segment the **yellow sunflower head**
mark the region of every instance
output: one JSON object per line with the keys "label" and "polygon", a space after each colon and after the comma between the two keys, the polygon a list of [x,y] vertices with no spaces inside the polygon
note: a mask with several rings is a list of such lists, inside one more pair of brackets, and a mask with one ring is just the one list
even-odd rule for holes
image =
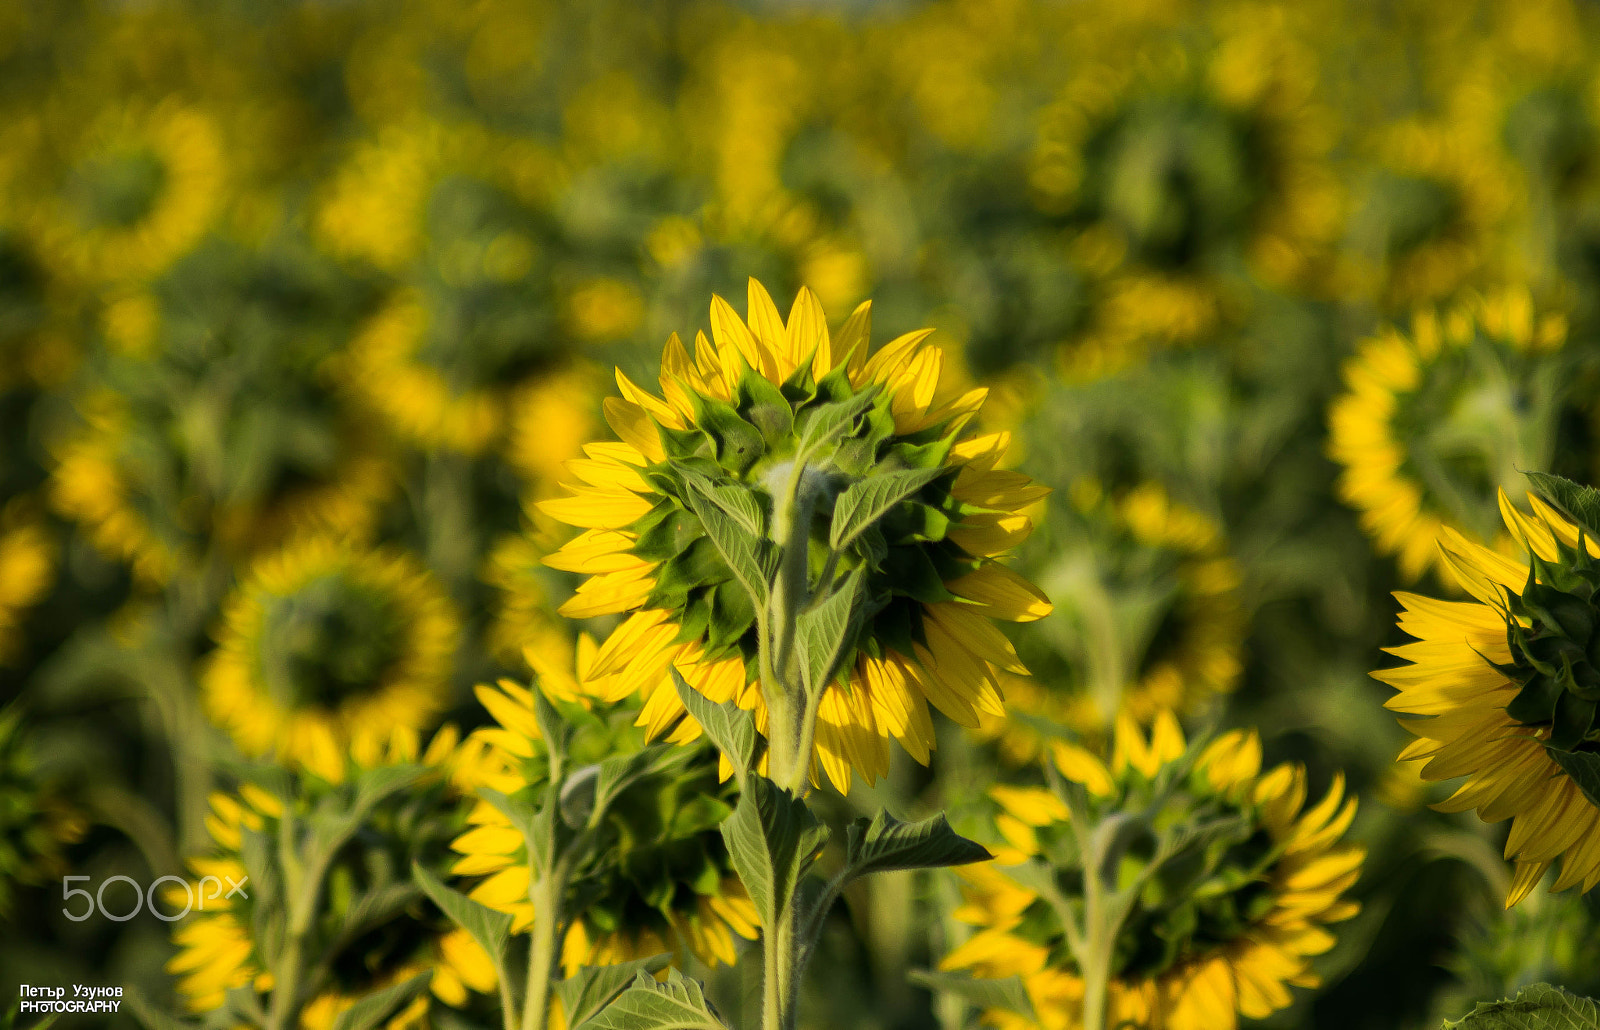
{"label": "yellow sunflower head", "polygon": [[[870,782],[887,771],[891,737],[924,763],[934,742],[929,702],[963,725],[976,726],[980,712],[1003,714],[999,674],[1024,672],[1012,646],[990,620],[1030,621],[1051,610],[1039,590],[995,560],[1032,532],[1032,521],[1020,511],[1048,492],[1021,474],[998,467],[1010,434],[971,435],[968,430],[986,395],[981,388],[948,398],[939,392],[943,353],[925,343],[931,331],[906,334],[868,356],[869,305],[863,304],[837,333],[830,334],[819,301],[802,289],[785,324],[764,288],[750,281],[748,325],[720,296],[712,304],[713,342],[700,334],[693,357],[674,335],[665,348],[657,398],[617,373],[623,397],[606,400],[605,413],[620,442],[593,444],[569,467],[580,482],[569,497],[540,503],[541,511],[587,530],[545,561],[551,566],[591,576],[560,610],[570,617],[626,615],[596,657],[594,675],[610,699],[638,692],[645,700],[640,719],[652,738],[695,739],[700,733],[672,685],[670,666],[706,697],[753,710],[764,733],[774,681],[797,682],[794,665],[762,671],[757,656],[776,623],[762,615],[787,598],[842,596],[853,615],[838,625],[831,654],[813,654],[803,675],[818,693],[814,759],[842,791],[853,769]],[[771,640],[778,662],[801,664],[795,640]]]}
{"label": "yellow sunflower head", "polygon": [[[1358,878],[1364,852],[1336,844],[1354,817],[1355,800],[1345,800],[1340,777],[1320,802],[1307,809],[1305,769],[1285,764],[1261,774],[1261,747],[1255,732],[1231,731],[1203,747],[1189,746],[1171,713],[1161,713],[1147,739],[1129,716],[1119,718],[1108,762],[1075,744],[1057,744],[1054,764],[1071,783],[1058,792],[1036,787],[995,787],[992,796],[1001,809],[995,823],[1009,846],[996,850],[998,865],[963,870],[965,902],[955,916],[979,929],[944,959],[941,967],[985,977],[1020,977],[1033,1011],[1032,1018],[997,1010],[989,1018],[1002,1027],[1065,1030],[1081,1025],[1085,986],[1082,963],[1085,877],[1105,877],[1126,908],[1114,931],[1105,1025],[1164,1030],[1232,1030],[1241,1016],[1259,1019],[1290,1004],[1289,986],[1317,986],[1310,960],[1335,943],[1323,925],[1351,917],[1358,905],[1340,897]],[[1056,896],[1039,892],[1045,878],[1030,873],[1043,862]],[[1087,870],[1083,856],[1093,848],[1107,864]],[[1089,839],[1114,842],[1109,851]]]}
{"label": "yellow sunflower head", "polygon": [[[193,248],[219,219],[229,190],[230,162],[223,134],[215,119],[206,111],[171,99],[155,105],[131,104],[110,108],[89,119],[81,136],[59,160],[64,167],[51,178],[58,184],[31,208],[31,228],[54,266],[90,283],[135,281],[157,275]],[[56,118],[70,122],[78,116],[58,111]]]}
{"label": "yellow sunflower head", "polygon": [[508,408],[518,387],[545,373],[580,374],[561,371],[561,355],[575,344],[631,332],[640,302],[632,287],[620,281],[590,282],[571,291],[573,308],[562,313],[550,285],[567,277],[555,260],[561,249],[548,202],[565,173],[556,157],[529,141],[499,136],[477,125],[414,120],[393,125],[358,147],[331,180],[313,218],[322,245],[341,257],[370,264],[399,279],[401,286],[354,336],[339,368],[356,395],[400,437],[418,447],[480,454],[506,433]]}
{"label": "yellow sunflower head", "polygon": [[310,537],[258,559],[224,606],[217,648],[208,660],[201,678],[204,710],[250,756],[271,756],[335,781],[342,777],[346,750],[385,740],[396,730],[420,731],[447,705],[459,624],[450,601],[433,577],[408,555],[384,550],[366,550],[330,537]]}
{"label": "yellow sunflower head", "polygon": [[1538,312],[1526,291],[1512,290],[1468,299],[1439,312],[1424,310],[1414,316],[1407,331],[1391,327],[1365,342],[1344,368],[1346,389],[1329,410],[1329,454],[1343,467],[1336,487],[1342,500],[1359,511],[1361,523],[1380,553],[1396,556],[1403,578],[1414,582],[1437,563],[1436,539],[1449,526],[1485,543],[1497,539],[1496,490],[1516,489],[1526,468],[1547,468],[1559,452],[1558,433],[1571,376],[1566,320],[1559,314]]}
{"label": "yellow sunflower head", "polygon": [[[570,973],[583,965],[607,965],[666,952],[694,956],[712,966],[735,961],[734,934],[753,940],[757,936],[755,908],[734,873],[719,827],[738,797],[732,782],[719,782],[717,751],[703,747],[671,750],[607,809],[607,835],[570,884],[576,903],[566,907],[573,920],[563,945],[562,964]],[[591,695],[595,644],[585,635],[579,639],[575,668],[530,649],[527,657],[540,673],[540,686],[576,727],[566,758],[578,770],[568,782],[580,781],[602,761],[638,752],[644,743],[630,709],[600,703]],[[513,916],[513,932],[527,932],[535,918],[526,840],[500,808],[483,800],[468,815],[473,828],[451,845],[462,855],[451,870],[458,875],[484,877],[471,891],[472,898]],[[500,725],[474,734],[488,747],[482,784],[515,800],[542,801],[549,781],[549,759],[530,689],[504,679],[494,687],[480,686],[477,695]]]}
{"label": "yellow sunflower head", "polygon": [[1600,883],[1600,726],[1596,720],[1600,687],[1600,493],[1554,477],[1537,476],[1529,515],[1514,508],[1504,493],[1499,497],[1506,528],[1527,556],[1517,561],[1446,528],[1439,543],[1445,564],[1473,600],[1446,602],[1402,592],[1399,626],[1417,640],[1388,650],[1409,664],[1372,673],[1399,692],[1385,703],[1416,738],[1400,753],[1399,760],[1420,762],[1424,780],[1466,779],[1450,798],[1435,807],[1448,811],[1475,809],[1485,822],[1513,819],[1504,854],[1516,864],[1507,907],[1526,897],[1558,858],[1561,864],[1554,891],[1581,883],[1585,892]]}
{"label": "yellow sunflower head", "polygon": [[[213,793],[207,827],[215,844],[210,854],[189,859],[190,880],[162,892],[162,917],[182,913],[172,924],[177,953],[167,965],[190,1012],[211,1012],[229,1003],[228,992],[247,987],[264,996],[275,988],[271,957],[279,948],[288,900],[275,894],[284,882],[260,874],[261,863],[273,861],[285,832],[302,846],[325,813],[360,804],[370,776],[386,777],[409,765],[415,774],[401,790],[390,789],[366,810],[359,834],[348,834],[329,859],[317,918],[303,952],[322,960],[298,984],[307,997],[297,1024],[309,1030],[330,1030],[339,1014],[368,994],[431,970],[431,997],[458,1009],[495,990],[496,976],[490,956],[423,896],[399,905],[373,900],[405,893],[413,862],[438,870],[448,860],[447,843],[462,826],[466,803],[459,790],[476,762],[476,746],[460,744],[456,730],[446,726],[420,755],[418,735],[404,729],[339,756],[343,774],[335,778],[266,776],[244,782],[234,794]],[[424,1025],[431,1000],[426,993],[401,1008],[382,1025],[388,1030]]]}
{"label": "yellow sunflower head", "polygon": [[0,668],[16,659],[21,645],[20,634],[24,614],[45,596],[52,584],[58,556],[56,544],[41,518],[20,499],[14,499],[0,514]]}
{"label": "yellow sunflower head", "polygon": [[1037,677],[1002,677],[1008,708],[1029,718],[983,716],[978,736],[996,741],[1003,759],[1019,765],[1036,760],[1050,738],[1039,721],[1093,737],[1103,736],[1123,711],[1145,726],[1163,709],[1194,711],[1234,688],[1241,673],[1245,622],[1239,595],[1241,575],[1217,525],[1203,514],[1173,500],[1158,483],[1147,483],[1114,497],[1093,480],[1083,479],[1072,484],[1069,503],[1054,507],[1048,530],[1054,543],[1035,573],[1057,607],[1038,627],[1050,650],[1029,658]]}

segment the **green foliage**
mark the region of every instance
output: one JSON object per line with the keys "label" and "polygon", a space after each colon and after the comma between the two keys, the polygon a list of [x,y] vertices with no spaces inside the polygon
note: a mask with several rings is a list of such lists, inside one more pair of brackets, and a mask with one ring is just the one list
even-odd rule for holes
{"label": "green foliage", "polygon": [[1515,998],[1492,1002],[1481,1002],[1461,1020],[1444,1022],[1444,1030],[1591,1030],[1600,1026],[1600,1011],[1593,1000],[1573,995],[1560,988],[1545,984],[1535,984],[1520,991]]}
{"label": "green foliage", "polygon": [[846,859],[847,868],[856,876],[896,869],[919,869],[949,867],[987,861],[993,857],[983,846],[959,836],[952,831],[942,813],[914,823],[906,823],[885,812],[880,812],[872,820],[858,819],[849,826]]}
{"label": "green foliage", "polygon": [[628,989],[620,993],[610,1005],[574,1030],[727,1030],[727,1025],[717,1015],[705,997],[703,988],[697,981],[684,977],[676,970],[672,970],[666,983],[659,983],[642,971]]}
{"label": "green foliage", "polygon": [[730,818],[722,824],[721,831],[736,871],[756,906],[763,926],[776,926],[793,901],[800,884],[815,863],[829,837],[829,830],[819,822],[802,800],[759,775],[749,777]]}

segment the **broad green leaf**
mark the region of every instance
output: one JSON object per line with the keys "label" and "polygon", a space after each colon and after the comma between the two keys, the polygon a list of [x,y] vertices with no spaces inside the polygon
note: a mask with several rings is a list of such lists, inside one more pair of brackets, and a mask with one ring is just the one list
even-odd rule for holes
{"label": "broad green leaf", "polygon": [[1492,1002],[1479,1002],[1471,1013],[1454,1022],[1445,1020],[1442,1030],[1600,1030],[1600,1012],[1593,1000],[1575,995],[1555,986],[1540,983],[1524,988],[1515,998]]}
{"label": "broad green leaf", "polygon": [[1585,535],[1592,538],[1600,538],[1600,490],[1557,476],[1541,472],[1527,472],[1527,476],[1540,496],[1562,511],[1586,530]]}
{"label": "broad green leaf", "polygon": [[541,689],[535,689],[533,693],[535,702],[535,718],[546,746],[550,753],[554,774],[559,775],[554,768],[565,758],[572,731],[571,725],[554,706]]}
{"label": "broad green leaf", "polygon": [[1577,785],[1591,804],[1600,806],[1600,755],[1584,751],[1564,751],[1547,746],[1545,749],[1548,756],[1555,761]]}
{"label": "broad green leaf", "polygon": [[958,835],[949,827],[943,812],[914,823],[904,822],[881,810],[870,822],[864,818],[855,820],[848,828],[847,865],[856,876],[878,871],[947,867],[991,860],[993,856],[981,845]]}
{"label": "broad green leaf", "polygon": [[678,693],[687,710],[714,744],[719,748],[741,777],[754,765],[759,738],[753,715],[730,702],[719,703],[711,701],[688,684],[677,670],[668,665]]}
{"label": "broad green leaf", "polygon": [[384,800],[413,785],[429,771],[425,767],[413,764],[405,764],[380,767],[364,771],[358,776],[354,810],[363,815]]}
{"label": "broad green leaf", "polygon": [[335,1019],[332,1030],[369,1030],[383,1021],[427,987],[433,976],[433,970],[426,970],[400,983],[362,997]]}
{"label": "broad green leaf", "polygon": [[787,909],[797,886],[814,863],[829,836],[829,830],[819,822],[800,799],[761,776],[749,776],[733,813],[722,825],[721,832],[735,869],[757,908],[763,926],[777,925],[779,915]]}
{"label": "broad green leaf", "polygon": [[435,874],[420,864],[414,862],[412,868],[413,877],[424,892],[452,922],[464,929],[493,960],[497,968],[502,967],[513,919],[510,914],[494,910],[443,883]]}
{"label": "broad green leaf", "polygon": [[704,995],[701,985],[673,970],[665,983],[659,983],[643,972],[603,1010],[578,1026],[573,1030],[728,1030],[727,1024],[720,1019]]}
{"label": "broad green leaf", "polygon": [[830,534],[830,545],[836,552],[845,549],[862,533],[896,505],[912,495],[946,471],[942,466],[928,469],[912,469],[873,474],[853,484],[839,495],[835,505]]}
{"label": "broad green leaf", "polygon": [[601,768],[598,763],[580,768],[572,772],[561,786],[559,794],[559,805],[561,818],[570,828],[579,829],[587,824],[595,808],[597,789]]}
{"label": "broad green leaf", "polygon": [[580,1026],[598,1014],[632,984],[641,973],[652,974],[669,965],[670,955],[661,954],[644,958],[601,967],[583,966],[574,975],[555,984],[555,994],[560,999],[567,1026]]}
{"label": "broad green leaf", "polygon": [[799,615],[796,628],[796,643],[808,691],[814,694],[823,689],[839,665],[846,643],[850,640],[856,601],[865,578],[858,567],[848,578],[842,586],[817,606]]}
{"label": "broad green leaf", "polygon": [[755,603],[758,609],[764,607],[767,601],[770,571],[760,557],[765,541],[746,532],[730,517],[696,491],[690,491],[689,502],[725,562]]}
{"label": "broad green leaf", "polygon": [[960,973],[913,970],[910,974],[911,981],[931,991],[952,994],[981,1009],[999,1009],[1019,1014],[1030,1020],[1037,1019],[1020,978],[1015,975],[1001,979],[976,978]]}
{"label": "broad green leaf", "polygon": [[274,854],[273,841],[263,833],[246,826],[240,826],[240,855],[250,887],[253,935],[257,950],[270,962],[275,961],[282,945],[287,903],[283,896],[284,888],[279,867]]}

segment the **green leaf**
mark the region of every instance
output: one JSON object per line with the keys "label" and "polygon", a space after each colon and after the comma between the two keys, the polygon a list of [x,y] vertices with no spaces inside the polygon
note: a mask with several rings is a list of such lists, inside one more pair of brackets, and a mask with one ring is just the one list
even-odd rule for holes
{"label": "green leaf", "polygon": [[356,781],[357,788],[354,806],[355,811],[364,814],[389,797],[413,785],[429,771],[424,766],[412,764],[377,767],[362,772]]}
{"label": "green leaf", "polygon": [[667,966],[670,961],[670,954],[660,954],[644,958],[601,967],[582,966],[574,975],[555,984],[555,993],[562,1003],[562,1010],[568,1026],[580,1026],[598,1014],[632,984],[641,973],[652,974]]}
{"label": "green leaf", "polygon": [[819,605],[800,614],[796,626],[796,643],[808,692],[814,694],[823,689],[838,667],[847,643],[854,636],[850,631],[855,622],[856,603],[864,578],[862,567],[852,572],[842,587],[831,594]]}
{"label": "green leaf", "polygon": [[958,835],[950,827],[943,813],[912,823],[904,822],[881,810],[870,822],[864,818],[855,820],[848,828],[847,865],[857,876],[885,870],[935,868],[963,865],[990,860],[994,857],[981,845]]}
{"label": "green leaf", "polygon": [[830,535],[830,545],[835,552],[845,549],[862,533],[896,505],[908,498],[948,470],[942,467],[901,470],[895,472],[872,474],[853,484],[839,495],[835,505]]}
{"label": "green leaf", "polygon": [[[123,984],[123,1000],[136,1021],[147,1030],[192,1030],[195,1024],[174,1018],[151,1004],[138,987],[132,984]],[[34,1026],[31,1030],[46,1030],[56,1017],[52,1015]],[[15,1008],[9,1015],[14,1016]]]}
{"label": "green leaf", "polygon": [[737,522],[698,492],[690,491],[689,502],[724,561],[759,608],[766,606],[771,571],[762,559],[765,541],[742,530]]}
{"label": "green leaf", "polygon": [[931,991],[952,994],[981,1009],[999,1009],[1019,1014],[1030,1020],[1037,1019],[1020,977],[1014,975],[1003,979],[974,978],[966,974],[920,970],[913,970],[910,974],[911,981]]}
{"label": "green leaf", "polygon": [[690,715],[698,722],[704,732],[729,760],[741,779],[754,765],[759,739],[753,715],[730,702],[716,703],[701,694],[687,683],[675,667],[668,666],[678,693]]}
{"label": "green leaf", "polygon": [[572,726],[553,705],[542,689],[535,689],[533,693],[535,702],[535,718],[546,746],[551,756],[553,768],[565,759],[572,732]]}
{"label": "green leaf", "polygon": [[453,923],[466,930],[473,940],[489,954],[498,969],[502,966],[511,932],[513,918],[510,914],[494,910],[444,884],[435,874],[415,861],[412,867],[413,877],[423,891]]}
{"label": "green leaf", "polygon": [[830,834],[798,797],[758,775],[748,777],[733,813],[720,829],[733,865],[757,909],[763,926],[777,926],[780,915],[786,911],[800,881],[817,859]]}
{"label": "green leaf", "polygon": [[433,975],[433,970],[426,970],[400,983],[364,996],[338,1015],[331,1030],[369,1030],[384,1020],[395,1010],[408,1002],[428,985]]}
{"label": "green leaf", "polygon": [[1541,472],[1527,472],[1527,476],[1540,496],[1563,512],[1586,530],[1586,535],[1592,538],[1600,537],[1600,490],[1557,476]]}
{"label": "green leaf", "polygon": [[728,1030],[727,1024],[720,1019],[706,998],[701,984],[673,970],[665,983],[659,983],[643,972],[601,1012],[579,1025],[573,1030]]}
{"label": "green leaf", "polygon": [[600,763],[594,798],[594,807],[602,813],[624,791],[644,777],[669,769],[674,765],[686,763],[693,758],[693,751],[669,743],[661,743],[646,747],[630,755],[612,757]]}
{"label": "green leaf", "polygon": [[1575,995],[1552,985],[1541,983],[1524,988],[1512,999],[1478,1003],[1472,1012],[1457,1021],[1444,1021],[1442,1030],[1600,1030],[1600,1012],[1593,1000]]}

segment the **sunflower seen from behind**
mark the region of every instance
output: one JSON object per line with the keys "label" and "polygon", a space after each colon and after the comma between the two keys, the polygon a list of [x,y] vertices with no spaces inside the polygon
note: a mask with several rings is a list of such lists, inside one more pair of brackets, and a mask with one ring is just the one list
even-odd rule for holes
{"label": "sunflower seen from behind", "polygon": [[202,705],[208,714],[249,757],[270,757],[335,780],[342,775],[344,753],[350,748],[388,739],[395,730],[419,731],[447,706],[460,620],[437,580],[412,557],[390,549],[369,549],[329,536],[303,538],[257,560],[224,604],[217,648],[207,660],[201,678]]}
{"label": "sunflower seen from behind", "polygon": [[[617,373],[622,396],[605,401],[605,414],[619,441],[589,445],[569,467],[579,481],[569,497],[541,503],[542,511],[586,531],[546,560],[553,567],[590,576],[560,611],[570,617],[627,616],[596,654],[593,676],[608,699],[640,694],[648,735],[686,742],[700,735],[669,678],[673,667],[704,696],[752,710],[764,734],[774,704],[794,705],[799,674],[780,666],[796,649],[773,614],[799,597],[848,597],[856,614],[815,686],[815,750],[803,744],[804,720],[795,758],[845,791],[853,770],[869,782],[887,773],[891,738],[924,763],[934,742],[929,704],[963,725],[976,726],[980,712],[1004,714],[999,674],[1025,672],[1012,646],[990,620],[1032,621],[1051,609],[1039,590],[997,560],[1033,530],[1024,509],[1048,491],[1000,465],[1010,434],[969,432],[987,391],[946,396],[939,390],[944,354],[926,341],[932,330],[909,333],[868,354],[870,307],[865,303],[833,334],[814,295],[802,288],[785,323],[763,286],[751,280],[747,322],[718,296],[711,306],[712,339],[699,335],[692,355],[674,334],[663,351],[659,398]],[[774,668],[760,667],[770,643]]]}
{"label": "sunflower seen from behind", "polygon": [[1485,822],[1513,821],[1503,854],[1515,867],[1506,907],[1523,900],[1559,861],[1552,891],[1580,885],[1585,892],[1600,884],[1600,783],[1593,771],[1600,761],[1600,726],[1596,725],[1600,664],[1595,661],[1600,604],[1600,493],[1563,480],[1540,476],[1528,498],[1532,514],[1521,513],[1502,492],[1500,505],[1506,528],[1526,556],[1516,560],[1446,529],[1440,541],[1442,560],[1471,600],[1447,601],[1401,592],[1399,626],[1416,640],[1387,650],[1409,664],[1372,673],[1398,691],[1385,704],[1415,738],[1399,755],[1400,762],[1416,762],[1425,781],[1465,778],[1454,793],[1435,807],[1445,811],[1475,810]]}
{"label": "sunflower seen from behind", "polygon": [[1439,563],[1436,541],[1447,527],[1483,543],[1502,541],[1495,503],[1496,490],[1516,489],[1524,469],[1548,467],[1561,453],[1559,432],[1569,408],[1569,388],[1578,355],[1567,344],[1567,323],[1561,315],[1537,310],[1526,290],[1472,297],[1439,311],[1419,310],[1407,329],[1387,328],[1365,342],[1344,367],[1346,390],[1329,408],[1329,454],[1342,468],[1336,485],[1340,499],[1358,511],[1361,524],[1380,553],[1394,556],[1405,580],[1414,582]]}
{"label": "sunflower seen from behind", "polygon": [[[1188,745],[1175,719],[1165,711],[1156,717],[1148,738],[1126,714],[1117,721],[1108,761],[1077,745],[1061,742],[1054,749],[1053,764],[1069,783],[1060,793],[1040,787],[996,786],[991,795],[999,807],[994,823],[1007,844],[996,849],[996,864],[963,870],[965,904],[954,913],[977,931],[943,959],[942,968],[991,978],[1020,977],[1035,1018],[995,1008],[985,1015],[1004,1030],[1063,1030],[1133,1026],[1148,1030],[1230,1030],[1243,1018],[1262,1018],[1291,1004],[1291,987],[1317,987],[1311,960],[1336,943],[1326,926],[1354,915],[1358,905],[1341,897],[1359,876],[1364,850],[1338,843],[1356,813],[1339,775],[1319,802],[1306,808],[1307,777],[1301,765],[1284,764],[1262,773],[1260,743],[1255,731],[1231,731],[1204,745]],[[1117,894],[1102,895],[1098,910],[1122,913],[1095,959],[1094,930],[1085,920],[1084,882],[1095,875],[1084,856],[1110,838],[1122,842],[1120,851],[1094,851],[1114,869]],[[1099,967],[1108,976],[1098,1021],[1086,1012],[1089,971]],[[1056,898],[1043,894],[1023,863],[1042,862],[1051,867]]]}
{"label": "sunflower seen from behind", "polygon": [[[605,835],[573,874],[561,910],[567,925],[558,963],[571,975],[581,966],[603,966],[671,951],[680,964],[692,955],[710,966],[736,961],[736,936],[752,940],[757,936],[755,909],[735,875],[719,827],[738,797],[733,783],[719,783],[717,751],[704,745],[672,750],[607,810]],[[630,707],[600,703],[590,693],[596,646],[588,635],[579,638],[574,656],[530,647],[526,656],[540,678],[533,689],[508,680],[478,688],[477,697],[499,724],[474,733],[485,749],[481,784],[515,801],[541,799],[550,779],[548,750],[536,711],[535,689],[560,703],[575,731],[566,755],[575,768],[638,752],[644,743]],[[451,872],[476,879],[469,896],[512,917],[512,933],[529,933],[538,915],[531,894],[528,844],[501,807],[481,800],[467,817],[471,828],[451,844],[459,855]]]}
{"label": "sunflower seen from behind", "polygon": [[[447,842],[462,827],[467,801],[462,794],[479,780],[480,749],[447,726],[422,751],[416,732],[399,728],[385,738],[369,737],[337,757],[337,775],[285,776],[281,770],[253,770],[234,792],[213,794],[207,826],[213,842],[209,853],[188,859],[191,879],[161,894],[161,912],[172,921],[176,954],[166,965],[188,1012],[209,1014],[229,1003],[229,992],[247,988],[264,1011],[299,1011],[297,1025],[305,1030],[331,1030],[339,1016],[363,997],[429,971],[431,989],[408,1000],[378,1025],[390,1030],[426,1025],[433,1001],[458,1009],[477,1004],[483,1015],[498,980],[491,959],[466,931],[453,925],[435,905],[408,887],[412,862],[438,870],[448,861]],[[347,836],[327,861],[315,916],[305,931],[297,957],[306,964],[289,975],[283,937],[288,899],[272,896],[280,887],[262,877],[260,846],[275,854],[305,845],[307,827],[328,833],[322,813],[341,808],[370,788],[368,777],[398,774],[404,766],[414,767],[404,789],[393,791],[366,811],[358,832]],[[281,989],[295,991],[294,1002],[278,997]]]}

